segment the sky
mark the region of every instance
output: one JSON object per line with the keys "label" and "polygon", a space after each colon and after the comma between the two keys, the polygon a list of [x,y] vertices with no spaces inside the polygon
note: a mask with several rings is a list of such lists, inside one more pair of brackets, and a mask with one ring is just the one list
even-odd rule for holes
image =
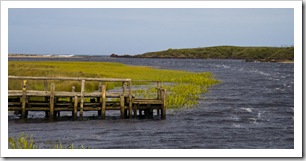
{"label": "sky", "polygon": [[118,9],[114,8],[80,9],[66,8],[62,9],[50,8],[39,9],[31,8],[10,8],[8,18],[9,53],[40,54],[60,54],[89,55],[109,55],[113,53],[120,55],[127,54],[131,55],[154,51],[166,50],[170,48],[192,48],[224,45],[247,46],[290,46],[294,45],[294,10],[289,8],[256,8],[200,8],[196,9],[178,8],[167,9],[156,8],[146,9],[126,8]]}

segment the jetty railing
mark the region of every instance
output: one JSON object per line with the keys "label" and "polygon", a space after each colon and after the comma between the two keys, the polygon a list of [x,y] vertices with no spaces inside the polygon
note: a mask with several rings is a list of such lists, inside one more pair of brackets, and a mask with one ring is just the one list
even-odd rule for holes
{"label": "jetty railing", "polygon": [[[137,118],[137,109],[139,112],[139,116],[142,116],[142,112],[145,112],[144,116],[149,116],[153,115],[152,110],[156,108],[158,116],[161,110],[161,118],[165,120],[166,114],[166,91],[160,87],[160,82],[157,82],[157,99],[143,99],[135,98],[132,92],[132,79],[112,78],[83,78],[79,77],[75,78],[67,77],[38,77],[16,76],[9,76],[8,79],[21,80],[23,81],[23,86],[22,90],[8,90],[9,104],[9,111],[17,111],[21,113],[21,118],[27,118],[28,111],[45,111],[47,117],[53,120],[55,116],[60,116],[60,111],[72,111],[73,118],[77,118],[78,111],[80,118],[83,118],[83,111],[98,111],[98,115],[103,119],[105,119],[106,110],[120,110],[120,114],[121,118],[132,118],[132,112],[134,112],[134,117]],[[75,86],[72,86],[71,92],[63,91],[56,91],[54,81],[78,81],[81,85],[80,93],[75,91]],[[29,90],[27,87],[29,80],[39,80],[44,81],[44,91],[34,90]],[[106,86],[107,82],[122,82],[122,91],[116,92],[112,92],[106,91]],[[85,83],[88,81],[94,81],[99,82],[99,87],[98,91],[90,92],[86,92],[85,87]],[[29,101],[31,97],[42,97],[44,101]],[[59,101],[58,98],[65,98],[70,100],[68,101]],[[116,98],[118,101],[109,101],[110,98]],[[50,89],[48,89],[48,80],[50,83]]]}

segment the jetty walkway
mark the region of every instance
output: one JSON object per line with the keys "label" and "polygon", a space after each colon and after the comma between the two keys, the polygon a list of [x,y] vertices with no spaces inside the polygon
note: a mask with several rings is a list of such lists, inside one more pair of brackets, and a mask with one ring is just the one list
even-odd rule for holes
{"label": "jetty walkway", "polygon": [[[127,118],[134,118],[143,117],[152,118],[155,110],[156,115],[162,119],[166,119],[166,90],[161,87],[161,83],[156,81],[147,81],[145,82],[156,83],[156,90],[157,88],[156,98],[152,99],[135,98],[132,91],[132,79],[106,78],[87,78],[65,77],[38,77],[16,76],[8,76],[9,82],[13,80],[22,83],[22,89],[18,90],[8,90],[8,111],[16,111],[20,113],[22,119],[27,119],[29,111],[44,111],[46,117],[53,119],[60,116],[60,111],[71,111],[71,116],[75,119],[79,118],[82,119],[85,111],[97,111],[98,115],[101,119],[105,119],[107,110],[120,110],[120,118],[124,119]],[[71,92],[65,91],[56,91],[56,83],[61,83],[65,81],[71,81],[76,82],[79,87],[80,85],[80,90],[76,91],[76,86],[71,86]],[[119,91],[113,92],[105,90],[108,82],[113,82],[122,83],[122,87]],[[42,82],[44,90],[34,90],[28,89],[28,81]],[[99,82],[99,88],[93,92],[87,92],[86,87],[87,82]]]}

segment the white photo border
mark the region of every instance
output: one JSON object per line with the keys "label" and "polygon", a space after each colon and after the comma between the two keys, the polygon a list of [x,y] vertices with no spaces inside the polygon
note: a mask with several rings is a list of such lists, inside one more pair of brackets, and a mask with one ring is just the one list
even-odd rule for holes
{"label": "white photo border", "polygon": [[[1,4],[1,81],[1,101],[1,116],[1,157],[302,157],[302,70],[302,1],[291,1],[286,1],[2,1]],[[8,20],[8,8],[293,8],[294,10],[294,149],[119,149],[73,149],[68,150],[46,149],[21,150],[13,149],[8,149],[8,109],[4,107],[8,107],[8,95]]]}

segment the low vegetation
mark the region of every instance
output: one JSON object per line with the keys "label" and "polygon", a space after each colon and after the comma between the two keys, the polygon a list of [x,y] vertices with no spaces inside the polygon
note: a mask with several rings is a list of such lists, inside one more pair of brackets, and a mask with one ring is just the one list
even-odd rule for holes
{"label": "low vegetation", "polygon": [[[207,72],[203,73],[198,73],[183,71],[157,69],[143,66],[130,66],[118,63],[98,62],[53,62],[55,61],[47,62],[30,62],[10,61],[8,65],[8,71],[9,75],[22,76],[54,77],[82,77],[105,78],[131,78],[133,81],[138,80],[154,80],[163,82],[162,87],[167,89],[168,96],[167,97],[167,108],[172,108],[193,107],[197,105],[197,101],[200,97],[200,94],[206,92],[208,87],[220,82],[214,78],[212,74]],[[71,91],[72,86],[76,86],[76,91],[80,91],[80,83],[75,81],[55,81],[56,90],[63,91]],[[44,86],[43,81],[28,81],[28,89],[35,90],[44,90]],[[151,97],[150,94],[154,93],[154,88],[147,89],[140,89],[132,93],[140,95],[144,97]],[[22,89],[22,81],[14,80],[9,80],[9,89]],[[93,91],[98,90],[99,82],[86,82],[86,91]],[[113,89],[121,86],[121,83],[107,83],[107,90]],[[144,84],[149,85],[149,83],[135,81],[137,82],[133,82],[133,87]]]}
{"label": "low vegetation", "polygon": [[289,61],[287,60],[293,61],[294,57],[294,47],[248,47],[228,46],[217,46],[213,47],[196,48],[176,49],[170,49],[162,51],[150,52],[134,56],[134,57],[147,58],[192,58],[209,59],[207,58],[216,59],[246,59],[268,61]]}
{"label": "low vegetation", "polygon": [[[9,137],[8,139],[9,149],[40,149],[40,147],[36,145],[35,146],[35,142],[31,136],[30,137],[25,135],[23,132],[20,137]],[[57,149],[84,149],[86,148],[82,145],[75,147],[74,144],[69,145],[65,147],[60,143],[46,148]]]}

